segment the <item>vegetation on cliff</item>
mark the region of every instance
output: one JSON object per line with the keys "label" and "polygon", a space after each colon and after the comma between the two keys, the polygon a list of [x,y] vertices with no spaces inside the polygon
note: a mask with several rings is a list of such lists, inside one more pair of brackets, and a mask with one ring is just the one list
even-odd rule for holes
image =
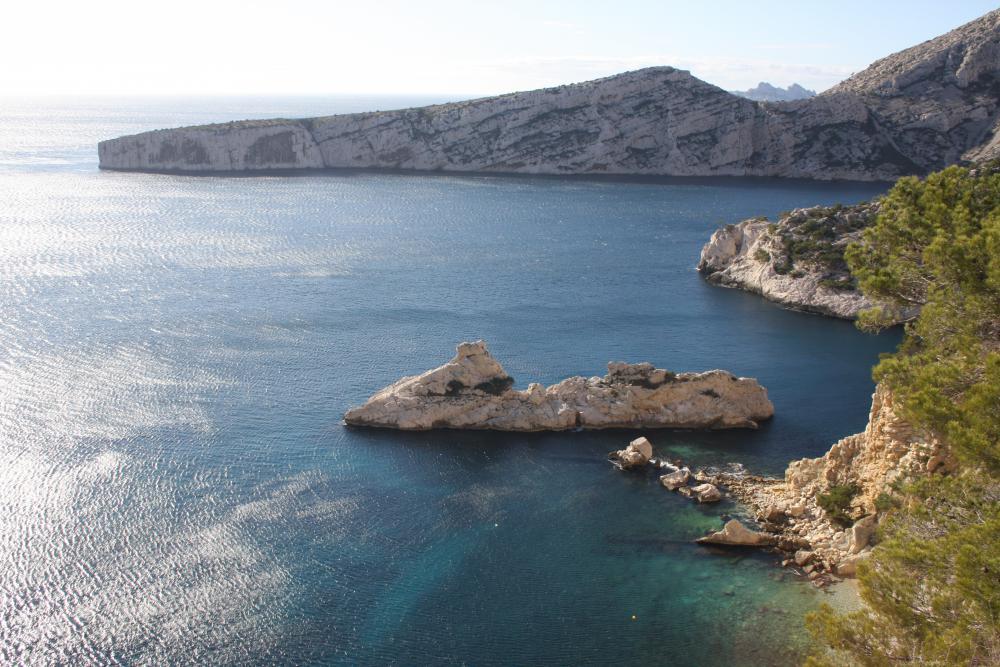
{"label": "vegetation on cliff", "polygon": [[994,163],[972,170],[953,166],[923,180],[904,178],[884,197],[877,221],[845,255],[862,292],[878,306],[860,317],[859,325],[873,330],[898,320],[901,313],[919,306],[921,315],[906,325],[906,335],[897,353],[885,356],[874,370],[876,379],[891,388],[909,422],[949,446],[963,461],[962,471],[950,477],[930,477],[899,489],[899,498],[886,499],[879,546],[859,569],[860,594],[866,605],[862,610],[840,616],[827,606],[809,618],[809,627],[828,649],[810,659],[812,665],[885,665],[894,664],[977,665],[1000,664],[1000,346],[1000,172]]}

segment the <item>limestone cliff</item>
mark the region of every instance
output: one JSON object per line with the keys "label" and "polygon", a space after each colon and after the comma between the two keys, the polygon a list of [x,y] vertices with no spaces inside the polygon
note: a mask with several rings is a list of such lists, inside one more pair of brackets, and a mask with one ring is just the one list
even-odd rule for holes
{"label": "limestone cliff", "polygon": [[817,207],[795,210],[782,215],[775,224],[758,217],[716,230],[702,250],[698,267],[708,281],[722,286],[739,288],[756,293],[789,308],[849,319],[855,319],[859,311],[871,307],[871,303],[857,290],[843,257],[847,245],[858,238],[863,229],[874,223],[880,206],[876,202],[847,207]]}
{"label": "limestone cliff", "polygon": [[444,428],[519,431],[648,427],[701,428],[755,428],[760,421],[770,418],[774,411],[765,389],[751,378],[738,378],[722,370],[675,374],[648,364],[609,363],[605,377],[572,377],[546,388],[534,382],[524,391],[513,390],[513,380],[480,342],[459,344],[455,357],[448,363],[417,376],[406,377],[374,394],[364,405],[350,409],[344,416],[346,424],[413,430]]}
{"label": "limestone cliff", "polygon": [[929,172],[962,159],[981,158],[1000,152],[996,129],[1000,119],[1000,61],[997,57],[1000,11],[996,11],[941,37],[878,62],[830,91],[809,99],[777,103],[759,103],[738,97],[672,67],[656,67],[577,84],[429,107],[294,120],[250,121],[151,132],[100,142],[100,166],[106,169],[207,172],[314,168],[376,168],[564,174],[745,175],[831,179],[890,180],[904,174]]}

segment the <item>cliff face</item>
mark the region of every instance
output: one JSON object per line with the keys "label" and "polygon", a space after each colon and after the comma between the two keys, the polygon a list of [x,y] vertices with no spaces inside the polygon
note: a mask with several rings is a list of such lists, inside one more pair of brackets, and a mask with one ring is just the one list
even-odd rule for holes
{"label": "cliff face", "polygon": [[874,223],[879,207],[877,202],[845,207],[815,207],[790,211],[774,223],[761,218],[747,220],[717,230],[702,250],[698,269],[711,283],[751,291],[789,308],[854,320],[860,311],[872,305],[856,288],[843,257],[846,246],[859,237],[864,228]]}
{"label": "cliff face", "polygon": [[481,342],[459,344],[455,357],[450,362],[417,376],[406,377],[374,394],[364,405],[350,409],[345,415],[346,424],[413,430],[445,428],[517,431],[565,430],[577,428],[656,427],[695,428],[755,428],[757,423],[774,415],[766,390],[751,378],[737,378],[724,371],[674,374],[647,364],[609,363],[606,377],[571,377],[546,388],[534,382],[524,391],[512,390],[513,381]]}
{"label": "cliff face", "polygon": [[811,99],[771,104],[753,103],[670,67],[651,68],[579,84],[422,108],[297,120],[249,121],[151,132],[102,142],[98,147],[102,169],[209,172],[309,168],[375,168],[565,174],[742,175],[887,180],[909,173],[923,173],[962,159],[1000,152],[994,132],[1000,120],[997,46],[1000,32],[1000,10],[939,38],[882,60],[832,90]]}

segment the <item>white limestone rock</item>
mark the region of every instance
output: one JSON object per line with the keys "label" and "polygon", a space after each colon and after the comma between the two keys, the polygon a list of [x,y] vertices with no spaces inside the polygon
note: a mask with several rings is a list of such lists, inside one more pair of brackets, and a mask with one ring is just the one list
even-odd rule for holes
{"label": "white limestone rock", "polygon": [[653,455],[652,445],[646,437],[641,437],[632,441],[624,450],[620,450],[612,453],[611,457],[618,462],[619,466],[624,470],[642,467],[648,464]]}
{"label": "white limestone rock", "polygon": [[418,376],[406,377],[374,394],[364,405],[348,410],[344,417],[346,424],[414,430],[443,428],[524,431],[617,428],[755,428],[759,422],[774,415],[766,390],[751,378],[738,378],[723,370],[675,374],[644,364],[611,363],[606,377],[571,377],[547,388],[536,384],[523,391],[512,389],[513,381],[489,353],[483,341],[460,344],[454,360]]}
{"label": "white limestone rock", "polygon": [[722,499],[722,495],[720,491],[715,485],[708,483],[704,483],[691,488],[692,497],[700,503],[706,503],[717,502]]}
{"label": "white limestone rock", "polygon": [[669,490],[674,491],[687,485],[691,477],[690,470],[685,467],[663,475],[659,479],[662,486]]}
{"label": "white limestone rock", "polygon": [[[893,394],[881,384],[874,393],[868,424],[864,432],[841,439],[822,457],[793,461],[788,466],[783,480],[746,476],[716,475],[717,482],[726,485],[730,493],[760,515],[779,505],[787,508],[788,521],[766,525],[774,532],[779,548],[795,553],[794,561],[801,565],[808,559],[825,564],[824,568],[841,576],[853,576],[857,563],[871,552],[879,518],[879,496],[892,492],[893,482],[911,480],[932,474],[949,474],[958,470],[958,460],[946,446],[915,429],[898,415]],[[817,504],[817,497],[835,486],[854,486],[858,491],[852,498],[848,514],[859,518],[846,529],[835,523]]]}
{"label": "white limestone rock", "polygon": [[834,88],[809,99],[761,104],[729,93],[672,67],[654,67],[587,82],[428,107],[312,118],[240,122],[156,131],[101,142],[98,148],[101,168],[152,171],[215,171],[314,168],[372,168],[564,174],[730,175],[799,177],[819,179],[891,180],[905,174],[930,172],[962,159],[987,158],[1000,154],[1000,101],[995,92],[1000,76],[997,41],[1000,12],[992,12],[941,37],[886,58]]}

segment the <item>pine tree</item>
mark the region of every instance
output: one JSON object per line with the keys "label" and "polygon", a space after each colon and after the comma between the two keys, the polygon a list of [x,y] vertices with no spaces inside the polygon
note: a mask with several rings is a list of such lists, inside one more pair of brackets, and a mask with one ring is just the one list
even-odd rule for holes
{"label": "pine tree", "polygon": [[878,329],[918,312],[906,325],[904,340],[896,353],[884,356],[873,372],[876,380],[890,386],[908,421],[951,447],[962,458],[962,472],[949,478],[931,477],[907,486],[903,504],[889,511],[880,530],[880,544],[859,570],[859,590],[866,607],[849,615],[839,615],[827,606],[808,618],[809,630],[828,647],[808,660],[810,665],[1000,665],[1000,175],[995,164],[974,170],[952,167],[923,179],[902,178],[886,196],[877,221],[845,255],[862,292],[878,305],[859,319],[861,328]]}

